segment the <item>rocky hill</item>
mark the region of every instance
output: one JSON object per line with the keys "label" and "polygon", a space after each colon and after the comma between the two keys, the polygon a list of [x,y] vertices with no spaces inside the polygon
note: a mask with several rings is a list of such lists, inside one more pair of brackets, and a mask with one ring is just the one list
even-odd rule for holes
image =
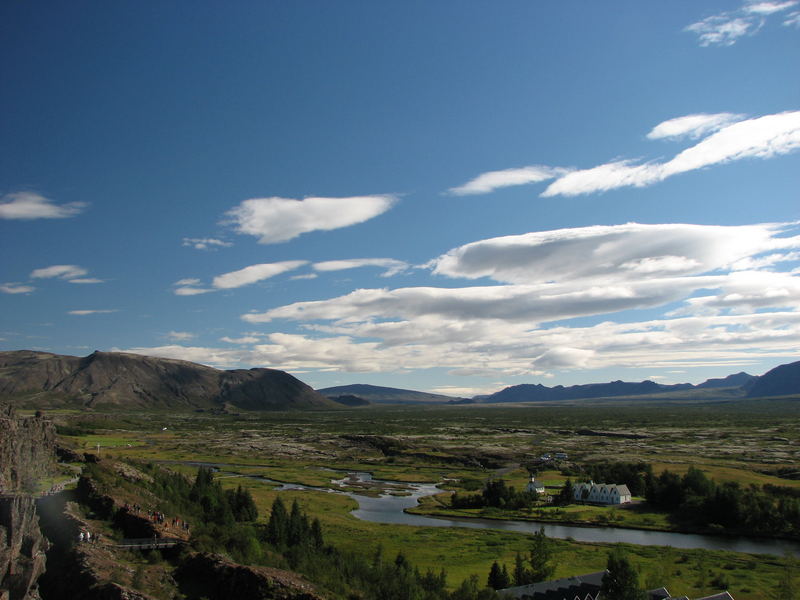
{"label": "rocky hill", "polygon": [[236,407],[251,410],[330,408],[338,406],[289,373],[271,369],[244,369],[225,371],[185,361],[114,352],[95,352],[85,357],[78,357],[23,350],[0,353],[0,399],[25,407],[49,407],[69,405],[91,407],[160,408],[183,409]]}
{"label": "rocky hill", "polygon": [[449,396],[418,391],[365,384],[351,384],[320,389],[316,391],[330,398],[346,395],[360,398],[376,404],[408,404],[431,403],[447,403],[457,399]]}
{"label": "rocky hill", "polygon": [[778,366],[761,376],[749,389],[747,395],[750,397],[761,397],[795,395],[800,395],[800,361]]}
{"label": "rocky hill", "polygon": [[759,378],[744,372],[740,372],[723,378],[715,378],[709,379],[695,386],[697,388],[715,388],[738,387],[747,387],[753,385]]}

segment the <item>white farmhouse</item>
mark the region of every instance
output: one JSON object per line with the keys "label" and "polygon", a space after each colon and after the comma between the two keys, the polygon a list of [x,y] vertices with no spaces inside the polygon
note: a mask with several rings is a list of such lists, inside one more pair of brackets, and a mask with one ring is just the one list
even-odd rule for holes
{"label": "white farmhouse", "polygon": [[[587,501],[591,503],[604,504],[621,504],[631,502],[631,494],[627,486],[623,484],[597,484],[591,481],[588,483],[581,483],[573,485],[574,497],[575,501]],[[584,490],[588,490],[588,496],[584,497]]]}

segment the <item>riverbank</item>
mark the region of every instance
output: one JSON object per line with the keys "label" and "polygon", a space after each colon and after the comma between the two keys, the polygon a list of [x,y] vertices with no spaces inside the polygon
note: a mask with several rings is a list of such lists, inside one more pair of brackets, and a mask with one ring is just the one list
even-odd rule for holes
{"label": "riverbank", "polygon": [[644,503],[613,507],[609,506],[571,505],[564,507],[550,507],[521,510],[506,510],[493,508],[475,509],[454,509],[444,502],[451,494],[444,492],[439,494],[419,498],[418,504],[405,510],[409,514],[439,518],[476,519],[492,521],[514,521],[555,524],[587,528],[609,528],[707,536],[716,536],[734,539],[748,539],[764,541],[781,540],[800,546],[800,539],[786,536],[757,536],[746,532],[717,528],[687,527],[669,521],[669,514],[650,510]]}

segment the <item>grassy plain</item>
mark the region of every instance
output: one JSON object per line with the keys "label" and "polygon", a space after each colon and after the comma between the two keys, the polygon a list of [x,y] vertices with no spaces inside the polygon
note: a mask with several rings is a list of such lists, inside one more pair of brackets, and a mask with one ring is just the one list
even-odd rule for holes
{"label": "grassy plain", "polygon": [[[717,480],[800,487],[800,481],[777,476],[800,464],[800,401],[739,401],[703,404],[682,403],[662,404],[591,403],[553,406],[376,407],[331,412],[245,413],[236,416],[201,413],[96,414],[62,413],[55,416],[72,435],[62,437],[78,449],[94,452],[100,443],[101,454],[126,459],[164,462],[172,468],[190,474],[189,461],[226,464],[225,471],[243,476],[221,478],[224,486],[246,485],[252,491],[264,520],[277,493],[272,483],[244,476],[260,475],[273,480],[323,487],[353,471],[370,471],[375,478],[399,481],[436,482],[446,479],[445,487],[458,488],[466,482],[482,482],[491,476],[503,476],[511,485],[524,486],[528,465],[543,452],[567,451],[571,463],[598,459],[652,462],[657,473],[665,467],[680,473],[695,465]],[[475,572],[483,581],[494,559],[512,566],[515,553],[527,551],[527,536],[502,531],[386,525],[358,520],[349,513],[357,504],[351,497],[310,490],[281,492],[291,502],[295,497],[311,515],[320,518],[327,539],[341,548],[370,556],[380,542],[387,557],[401,551],[420,569],[446,567],[451,586]],[[647,582],[668,587],[672,593],[693,596],[719,589],[725,580],[737,600],[764,600],[778,576],[782,558],[700,550],[685,551],[659,547],[627,546],[630,556]],[[531,513],[496,516],[662,529],[671,528],[666,516],[641,507],[631,509],[573,506],[564,509],[546,508]],[[556,540],[558,577],[604,569],[609,545]],[[545,486],[559,486],[566,477],[556,468],[538,473]],[[426,513],[450,510],[429,498],[420,506]]]}

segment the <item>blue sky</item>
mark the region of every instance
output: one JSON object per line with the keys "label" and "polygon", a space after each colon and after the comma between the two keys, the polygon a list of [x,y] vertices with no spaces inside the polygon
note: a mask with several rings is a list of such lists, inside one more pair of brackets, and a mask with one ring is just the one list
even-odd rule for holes
{"label": "blue sky", "polygon": [[743,370],[756,374],[797,359],[800,341],[800,107],[800,1],[750,2],[236,2],[25,2],[0,5],[0,347],[83,355],[95,350],[121,350],[190,360],[224,368],[265,366],[287,370],[315,387],[361,382],[472,396],[518,383],[573,384],[617,379],[695,382]]}

